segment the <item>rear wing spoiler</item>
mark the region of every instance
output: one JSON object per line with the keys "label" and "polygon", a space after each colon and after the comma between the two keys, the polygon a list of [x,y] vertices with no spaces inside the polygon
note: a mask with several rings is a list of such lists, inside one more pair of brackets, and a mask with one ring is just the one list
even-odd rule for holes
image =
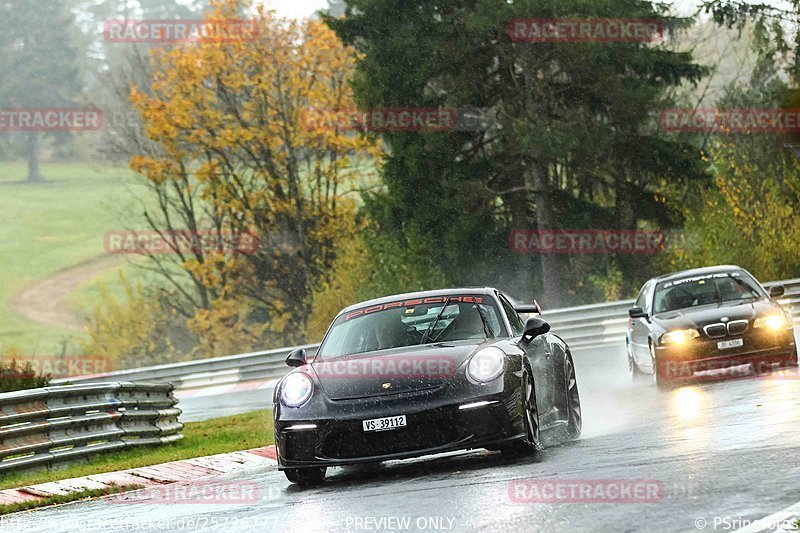
{"label": "rear wing spoiler", "polygon": [[518,304],[514,306],[515,311],[519,313],[528,314],[535,314],[542,315],[542,310],[537,301],[534,300],[533,304]]}

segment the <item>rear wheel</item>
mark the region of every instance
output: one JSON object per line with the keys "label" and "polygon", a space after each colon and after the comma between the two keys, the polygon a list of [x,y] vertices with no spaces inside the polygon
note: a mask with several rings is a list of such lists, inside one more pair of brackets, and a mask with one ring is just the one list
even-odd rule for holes
{"label": "rear wheel", "polygon": [[540,446],[538,410],[536,403],[536,398],[534,385],[529,373],[526,369],[523,373],[522,383],[520,391],[522,395],[522,412],[524,432],[526,436],[524,440],[520,440],[504,445],[500,449],[504,455],[517,456],[530,454]]}
{"label": "rear wheel", "polygon": [[290,482],[303,486],[308,486],[320,484],[323,480],[326,474],[326,467],[321,467],[319,468],[296,468],[284,470],[284,473]]}
{"label": "rear wheel", "polygon": [[565,366],[566,396],[568,418],[567,431],[567,439],[572,440],[579,438],[582,430],[582,419],[581,406],[574,364],[569,353],[566,358]]}

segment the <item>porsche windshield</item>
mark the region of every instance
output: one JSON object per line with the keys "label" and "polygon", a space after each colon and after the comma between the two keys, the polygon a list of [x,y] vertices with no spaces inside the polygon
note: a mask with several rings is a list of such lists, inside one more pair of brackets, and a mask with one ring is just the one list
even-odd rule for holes
{"label": "porsche windshield", "polygon": [[320,348],[318,357],[329,358],[427,343],[464,340],[481,340],[505,333],[498,310],[493,301],[486,297],[454,296],[434,299],[440,302],[426,304],[419,300],[400,301],[355,310],[341,315],[337,318]]}
{"label": "porsche windshield", "polygon": [[727,272],[669,281],[658,284],[656,289],[654,307],[655,313],[660,313],[718,303],[761,298],[767,296],[750,276],[743,272]]}

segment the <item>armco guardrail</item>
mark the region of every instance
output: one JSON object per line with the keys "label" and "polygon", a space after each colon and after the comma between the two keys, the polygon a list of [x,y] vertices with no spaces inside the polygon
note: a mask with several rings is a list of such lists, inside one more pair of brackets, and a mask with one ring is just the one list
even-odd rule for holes
{"label": "armco guardrail", "polygon": [[[279,349],[132,370],[120,371],[102,375],[68,380],[72,382],[95,382],[112,380],[131,381],[143,380],[173,383],[178,390],[258,380],[280,379],[288,371],[284,361],[289,352],[299,347],[288,347]],[[628,318],[627,311],[634,304],[633,300],[622,301],[544,311],[543,317],[551,323],[553,330],[565,339],[573,350],[580,350],[618,345],[623,347]],[[783,285],[786,289],[786,294],[780,301],[794,312],[795,323],[800,323],[800,279],[765,283],[766,288],[776,285]],[[300,347],[313,351],[318,348],[318,343]]]}
{"label": "armco guardrail", "polygon": [[[542,316],[551,323],[552,329],[565,339],[573,350],[619,345],[624,346],[628,319],[628,310],[634,305],[634,300],[623,301],[545,311]],[[792,312],[796,324],[800,324],[800,279],[794,279],[775,282],[765,283],[764,286],[768,291],[771,286],[781,285],[785,287],[787,293],[778,301]]]}
{"label": "armco guardrail", "polygon": [[178,403],[173,394],[173,385],[166,383],[147,383],[116,382],[39,388],[0,394],[0,473],[69,460],[94,454],[134,446],[172,442],[183,438],[180,432],[184,426],[177,420],[182,411],[174,406]]}

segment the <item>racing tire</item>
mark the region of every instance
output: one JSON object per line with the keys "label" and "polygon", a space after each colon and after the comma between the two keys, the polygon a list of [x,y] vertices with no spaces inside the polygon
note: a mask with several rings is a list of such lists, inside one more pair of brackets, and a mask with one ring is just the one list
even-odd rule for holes
{"label": "racing tire", "polygon": [[287,479],[292,483],[302,486],[313,486],[322,483],[326,474],[327,467],[316,467],[314,468],[293,468],[284,470],[284,473]]}
{"label": "racing tire", "polygon": [[[582,416],[580,399],[574,364],[570,354],[565,357],[564,372],[564,408],[566,415],[566,423],[559,424],[555,433],[554,443],[561,444],[576,440],[580,437],[582,430]],[[548,438],[548,443],[552,441]]]}
{"label": "racing tire", "polygon": [[531,379],[530,374],[527,369],[523,373],[521,388],[522,400],[522,415],[525,438],[511,442],[500,447],[501,454],[513,457],[528,455],[540,448],[540,439],[538,409],[536,402],[536,398],[534,385]]}
{"label": "racing tire", "polygon": [[636,363],[631,353],[631,349],[630,345],[626,343],[626,352],[628,364],[628,371],[629,377],[631,382],[635,384],[644,383],[648,381],[649,376],[640,369]]}
{"label": "racing tire", "polygon": [[568,440],[575,440],[580,437],[582,430],[582,415],[580,398],[576,376],[574,364],[570,354],[567,354],[565,362],[566,400],[568,417],[566,433]]}
{"label": "racing tire", "polygon": [[657,388],[661,390],[669,390],[672,386],[672,382],[668,379],[660,372],[658,363],[656,357],[655,348],[651,341],[649,345],[652,364],[653,370],[653,381]]}

